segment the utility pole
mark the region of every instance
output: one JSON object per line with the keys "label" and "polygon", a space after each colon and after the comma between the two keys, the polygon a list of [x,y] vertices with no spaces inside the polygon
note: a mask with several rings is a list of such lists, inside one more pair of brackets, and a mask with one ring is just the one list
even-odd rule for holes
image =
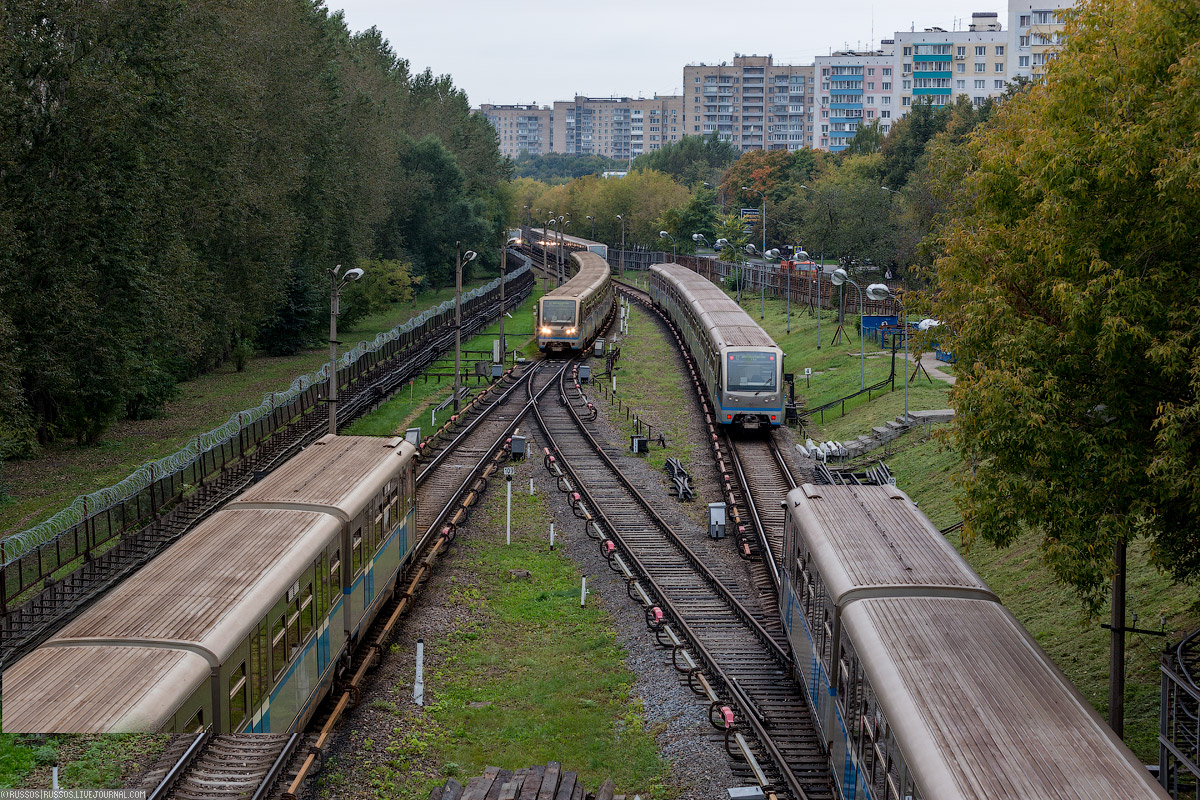
{"label": "utility pole", "polygon": [[456,286],[455,309],[455,370],[453,394],[453,408],[456,415],[460,409],[461,369],[461,305],[462,283],[462,271],[464,264],[474,260],[476,253],[470,250],[463,253],[461,249],[461,241],[456,241]]}
{"label": "utility pole", "polygon": [[329,388],[327,400],[328,406],[328,432],[333,435],[337,435],[337,318],[340,312],[340,292],[349,282],[357,280],[364,274],[363,269],[355,268],[347,271],[344,275],[340,274],[341,264],[327,270],[331,280],[330,331],[329,337],[330,355],[328,371]]}

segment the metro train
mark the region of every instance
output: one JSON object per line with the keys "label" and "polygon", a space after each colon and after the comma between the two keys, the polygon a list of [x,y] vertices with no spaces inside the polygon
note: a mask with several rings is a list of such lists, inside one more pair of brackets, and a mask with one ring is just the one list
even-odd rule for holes
{"label": "metro train", "polygon": [[3,729],[5,733],[185,732],[290,732],[302,727],[330,688],[351,647],[375,617],[414,550],[416,517],[414,445],[398,439],[325,435],[240,495],[111,591],[3,674]]}
{"label": "metro train", "polygon": [[843,800],[982,800],[986,798],[1127,800],[1168,797],[1142,764],[905,493],[890,485],[804,485],[787,494],[779,604],[796,666],[827,748],[838,795]]}
{"label": "metro train", "polygon": [[749,429],[781,426],[784,420],[783,368],[785,355],[769,336],[724,291],[696,272],[674,264],[657,264],[650,268],[649,292],[654,303],[663,309],[680,330],[695,361],[720,423]]}
{"label": "metro train", "polygon": [[561,285],[551,290],[539,300],[535,313],[535,328],[538,348],[543,352],[554,350],[577,353],[588,349],[615,307],[615,293],[611,278],[611,270],[605,258],[586,250],[571,253],[570,260],[577,270],[575,275]]}

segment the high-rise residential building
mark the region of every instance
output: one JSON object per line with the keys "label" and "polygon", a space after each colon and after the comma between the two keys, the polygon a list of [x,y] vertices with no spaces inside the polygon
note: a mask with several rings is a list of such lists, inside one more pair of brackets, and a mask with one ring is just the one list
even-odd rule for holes
{"label": "high-rise residential building", "polygon": [[577,96],[571,101],[556,101],[553,106],[554,124],[552,152],[581,155],[596,155],[624,160],[630,159],[631,99],[624,97],[597,98]]}
{"label": "high-rise residential building", "polygon": [[977,105],[1004,92],[1008,84],[1010,57],[1008,35],[1003,31],[997,12],[976,12],[967,31],[946,31],[935,26],[920,32],[896,32],[895,37],[895,86],[899,111],[894,117],[904,116],[913,103],[926,102],[939,106],[951,103],[960,95],[967,95]]}
{"label": "high-rise residential building", "polygon": [[884,132],[888,132],[893,121],[901,115],[895,102],[898,65],[893,52],[894,40],[882,40],[880,49],[866,52],[839,51],[827,56],[816,56],[814,67],[817,83],[816,103],[819,115],[810,141],[812,148],[839,152],[844,149],[861,125],[877,121]]}
{"label": "high-rise residential building", "polygon": [[683,105],[682,96],[657,96],[649,99],[636,99],[630,101],[630,143],[629,152],[631,157],[659,149],[662,145],[677,141],[684,135]]}
{"label": "high-rise residential building", "polygon": [[691,64],[684,67],[683,121],[686,134],[694,136],[715,134],[741,151],[760,149],[796,150],[807,145],[814,121],[813,67],[809,65],[776,65],[772,56],[735,55],[732,64]]}
{"label": "high-rise residential building", "polygon": [[1064,21],[1062,11],[1074,7],[1074,0],[1042,0],[1036,3],[1025,0],[1010,0],[1008,10],[1009,20],[1010,80],[1017,77],[1038,78],[1044,74],[1046,65],[1063,42]]}
{"label": "high-rise residential building", "polygon": [[501,153],[507,157],[515,159],[524,154],[543,155],[550,152],[552,129],[552,112],[549,106],[539,107],[535,104],[523,105],[504,105],[482,104],[479,110],[497,130]]}

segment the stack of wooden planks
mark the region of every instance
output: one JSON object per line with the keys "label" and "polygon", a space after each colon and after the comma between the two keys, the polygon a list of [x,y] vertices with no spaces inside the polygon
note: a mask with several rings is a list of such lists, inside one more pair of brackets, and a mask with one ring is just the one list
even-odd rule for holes
{"label": "stack of wooden planks", "polygon": [[488,766],[482,775],[470,779],[465,787],[453,778],[442,787],[437,787],[431,792],[429,800],[625,800],[625,795],[615,795],[613,781],[607,779],[597,793],[587,792],[579,781],[576,771],[563,771],[559,762],[551,762],[544,766],[537,766],[511,771]]}

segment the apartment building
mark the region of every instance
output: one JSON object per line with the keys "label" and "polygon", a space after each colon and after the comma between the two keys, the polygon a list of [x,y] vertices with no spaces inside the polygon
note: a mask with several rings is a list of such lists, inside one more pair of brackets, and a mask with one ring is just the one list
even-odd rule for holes
{"label": "apartment building", "polygon": [[482,104],[479,110],[497,130],[501,153],[507,157],[515,159],[524,154],[543,155],[550,152],[552,133],[552,109],[547,106],[539,107],[535,104],[525,105],[504,105]]}
{"label": "apartment building", "polygon": [[683,97],[679,95],[660,96],[648,99],[638,99],[630,101],[630,137],[629,150],[631,157],[656,150],[665,144],[677,141],[684,136]]}
{"label": "apartment building", "polygon": [[695,136],[715,134],[742,151],[762,149],[795,150],[808,145],[814,122],[814,98],[813,67],[809,65],[776,65],[772,56],[735,55],[732,64],[691,64],[683,67],[684,93],[682,97],[684,133]]}
{"label": "apartment building", "polygon": [[625,160],[630,158],[631,99],[626,97],[589,97],[578,95],[571,101],[556,101],[553,105],[554,128],[552,142],[552,152],[558,153],[584,155],[596,155]]}
{"label": "apartment building", "polygon": [[1037,2],[1025,0],[1010,0],[1008,9],[1009,23],[1009,51],[1014,56],[1009,72],[1010,80],[1019,77],[1038,79],[1044,74],[1045,68],[1063,42],[1064,20],[1062,12],[1074,6],[1073,0],[1056,0]]}
{"label": "apartment building", "polygon": [[837,152],[843,150],[861,125],[877,121],[886,134],[894,120],[901,115],[895,102],[898,66],[895,57],[893,39],[882,40],[880,49],[869,51],[837,51],[828,56],[816,56],[814,67],[817,81],[816,100],[818,118],[810,140],[810,147]]}
{"label": "apartment building", "polygon": [[896,87],[899,112],[896,116],[903,116],[915,102],[928,102],[939,106],[951,103],[960,95],[967,95],[977,105],[1004,92],[1009,80],[1010,50],[1008,36],[1003,30],[997,12],[975,12],[967,31],[948,31],[934,26],[919,32],[899,32],[895,34]]}

